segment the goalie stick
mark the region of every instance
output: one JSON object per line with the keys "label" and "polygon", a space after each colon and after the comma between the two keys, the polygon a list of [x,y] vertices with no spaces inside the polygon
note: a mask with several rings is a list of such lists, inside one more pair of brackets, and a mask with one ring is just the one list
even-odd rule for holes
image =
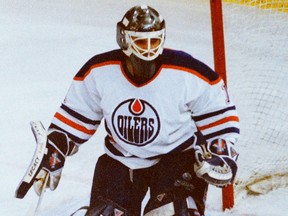
{"label": "goalie stick", "polygon": [[[28,191],[31,187],[35,178],[35,176],[41,168],[41,162],[44,156],[47,152],[46,146],[47,138],[47,134],[45,129],[41,121],[34,121],[30,122],[31,129],[35,138],[36,142],[36,149],[33,156],[32,160],[28,168],[17,189],[15,195],[16,198],[18,198],[22,199],[26,195]],[[38,202],[35,211],[34,215],[36,215],[39,207],[42,201],[43,195],[45,192],[47,183],[49,179],[49,174],[47,174],[44,179],[43,178],[44,183],[40,192]]]}
{"label": "goalie stick", "polygon": [[49,174],[47,174],[44,179],[44,183],[41,190],[37,204],[34,212],[34,216],[36,216],[38,212],[39,207],[41,204],[43,197],[44,194],[46,190],[46,186],[48,182],[49,178]]}

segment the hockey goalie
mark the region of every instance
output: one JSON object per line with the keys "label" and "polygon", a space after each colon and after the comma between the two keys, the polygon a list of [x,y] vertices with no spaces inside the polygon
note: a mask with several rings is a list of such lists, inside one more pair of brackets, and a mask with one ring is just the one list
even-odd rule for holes
{"label": "hockey goalie", "polygon": [[64,101],[57,111],[47,131],[39,124],[33,129],[40,132],[35,135],[38,144],[31,165],[16,192],[17,198],[23,198],[32,185],[37,194],[41,194],[42,189],[47,187],[53,190],[57,189],[66,157],[75,154],[80,146],[92,137],[102,121],[105,126],[107,135],[104,141],[105,153],[98,158],[95,168],[90,200],[86,215],[117,215],[136,216],[141,214],[141,205],[149,187],[151,196],[144,210],[144,215],[149,216],[159,215],[164,216],[176,215],[195,216],[205,214],[205,199],[209,183],[222,188],[233,182],[237,171],[237,160],[238,154],[235,148],[239,134],[239,120],[236,109],[220,76],[205,64],[185,52],[163,48],[166,35],[166,23],[159,13],[149,5],[131,7],[116,25],[116,38],[120,48],[94,56],[75,75]]}

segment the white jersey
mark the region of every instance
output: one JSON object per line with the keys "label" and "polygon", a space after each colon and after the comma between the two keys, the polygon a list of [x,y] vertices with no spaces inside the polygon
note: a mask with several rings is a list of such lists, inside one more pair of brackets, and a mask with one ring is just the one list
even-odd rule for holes
{"label": "white jersey", "polygon": [[67,133],[71,139],[80,144],[84,143],[95,133],[100,122],[104,119],[107,136],[105,143],[105,150],[108,155],[133,169],[148,167],[156,163],[161,155],[192,148],[196,141],[195,132],[200,131],[208,141],[217,138],[224,138],[234,142],[239,136],[239,120],[234,105],[229,98],[223,80],[213,70],[184,52],[165,49],[161,57],[161,67],[150,81],[141,85],[134,84],[126,74],[123,62],[125,57],[121,50],[116,50],[96,56],[89,60],[76,75],[62,105],[54,116],[51,127],[57,128]]}

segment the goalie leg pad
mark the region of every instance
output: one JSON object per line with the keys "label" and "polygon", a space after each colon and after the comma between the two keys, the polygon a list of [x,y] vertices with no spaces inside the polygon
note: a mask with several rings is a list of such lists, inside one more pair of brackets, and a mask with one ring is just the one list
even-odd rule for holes
{"label": "goalie leg pad", "polygon": [[96,200],[94,200],[94,206],[89,208],[87,212],[86,216],[97,216],[101,215],[106,216],[116,215],[123,216],[128,216],[127,210],[113,202],[109,200],[106,200],[100,197]]}

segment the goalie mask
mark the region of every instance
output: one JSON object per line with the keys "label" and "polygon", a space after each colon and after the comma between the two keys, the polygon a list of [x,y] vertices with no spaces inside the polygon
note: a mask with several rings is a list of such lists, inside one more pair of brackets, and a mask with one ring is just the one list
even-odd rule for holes
{"label": "goalie mask", "polygon": [[122,19],[117,25],[117,42],[122,50],[129,58],[132,54],[138,58],[145,61],[151,61],[157,58],[161,54],[162,54],[165,37],[165,22],[156,10],[148,6],[145,5],[141,6],[136,6],[132,8],[126,13]]}

